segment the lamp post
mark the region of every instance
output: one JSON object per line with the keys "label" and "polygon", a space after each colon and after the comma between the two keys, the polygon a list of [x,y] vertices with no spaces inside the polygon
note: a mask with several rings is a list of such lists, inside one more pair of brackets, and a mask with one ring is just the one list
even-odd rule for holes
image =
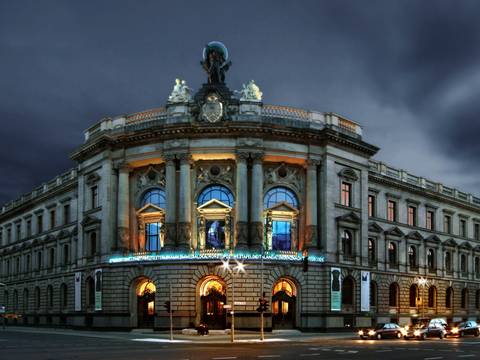
{"label": "lamp post", "polygon": [[423,321],[424,315],[424,289],[427,285],[428,284],[428,280],[427,279],[423,277],[420,277],[416,279],[416,283],[421,287],[421,306],[422,304],[421,313],[421,317]]}
{"label": "lamp post", "polygon": [[231,267],[228,259],[222,261],[222,267],[224,271],[228,271],[232,276],[232,295],[231,318],[231,340],[232,344],[235,340],[234,333],[234,328],[235,296],[235,274],[241,273],[240,272],[244,273],[245,271],[245,265],[242,263],[236,260],[236,265],[232,267]]}

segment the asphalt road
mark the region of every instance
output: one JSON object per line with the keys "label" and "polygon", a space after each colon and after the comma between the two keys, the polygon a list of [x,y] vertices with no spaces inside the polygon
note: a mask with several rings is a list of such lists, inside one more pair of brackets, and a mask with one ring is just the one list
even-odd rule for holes
{"label": "asphalt road", "polygon": [[289,339],[289,341],[269,342],[261,344],[249,343],[222,344],[186,343],[170,343],[164,339],[132,334],[111,334],[99,335],[81,331],[67,334],[57,333],[25,332],[11,331],[0,331],[0,360],[24,360],[92,359],[141,360],[180,360],[184,359],[197,360],[278,359],[388,359],[428,360],[459,359],[480,359],[480,338],[446,339],[432,339],[424,341],[408,340],[365,340],[342,338],[335,339],[327,338]]}

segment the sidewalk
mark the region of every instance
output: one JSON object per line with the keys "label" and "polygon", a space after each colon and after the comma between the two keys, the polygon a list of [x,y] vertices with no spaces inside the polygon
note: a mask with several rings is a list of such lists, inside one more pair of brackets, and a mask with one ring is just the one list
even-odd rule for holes
{"label": "sidewalk", "polygon": [[[121,340],[127,340],[143,342],[162,343],[171,343],[169,332],[138,329],[123,332],[119,331],[104,331],[76,330],[60,328],[35,327],[19,326],[7,326],[5,331],[59,335],[89,337]],[[320,340],[347,339],[356,337],[353,332],[329,333],[303,333],[297,330],[279,330],[265,333],[265,342],[306,342]],[[174,331],[174,343],[203,343],[207,344],[226,343],[230,343],[231,339],[229,333],[219,333],[215,332],[206,336],[202,336],[190,334],[183,334],[179,331]],[[240,343],[261,343],[259,332],[245,331],[235,331],[235,342]],[[0,329],[0,335],[3,330]]]}

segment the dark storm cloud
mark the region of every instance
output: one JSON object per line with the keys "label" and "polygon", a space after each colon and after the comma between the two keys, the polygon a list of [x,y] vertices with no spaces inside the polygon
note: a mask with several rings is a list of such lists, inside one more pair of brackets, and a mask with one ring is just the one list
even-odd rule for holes
{"label": "dark storm cloud", "polygon": [[382,147],[379,158],[427,177],[479,193],[480,186],[478,164],[480,157],[479,132],[480,56],[480,26],[477,20],[480,9],[479,1],[263,1],[259,2],[177,1],[0,1],[0,203],[16,197],[75,165],[68,160],[68,154],[83,141],[82,131],[104,116],[135,112],[163,105],[176,77],[186,78],[191,87],[198,88],[206,78],[198,64],[203,44],[214,39],[224,41],[231,52],[233,64],[227,78],[228,85],[236,89],[250,79],[255,79],[262,89],[266,103],[282,104],[340,113],[364,124],[365,139]]}

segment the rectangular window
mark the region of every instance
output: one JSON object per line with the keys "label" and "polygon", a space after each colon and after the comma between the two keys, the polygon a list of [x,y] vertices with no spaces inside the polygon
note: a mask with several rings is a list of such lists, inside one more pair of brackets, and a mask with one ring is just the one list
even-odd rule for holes
{"label": "rectangular window", "polygon": [[460,219],[459,228],[459,235],[462,237],[466,237],[467,235],[467,223],[465,219]]}
{"label": "rectangular window", "polygon": [[17,224],[16,225],[16,241],[19,241],[21,238],[21,224],[19,223]]}
{"label": "rectangular window", "polygon": [[368,195],[368,216],[370,217],[374,217],[375,215],[375,196],[373,195]]}
{"label": "rectangular window", "polygon": [[91,207],[92,209],[98,207],[98,188],[97,186],[93,186],[92,188],[91,186],[91,191],[90,196],[91,194]]}
{"label": "rectangular window", "polygon": [[8,228],[7,231],[7,243],[10,243],[11,241],[11,228]]}
{"label": "rectangular window", "polygon": [[0,246],[3,245],[3,230],[4,229],[0,228]]}
{"label": "rectangular window", "polygon": [[69,263],[69,248],[68,244],[65,244],[63,248],[63,264],[66,265]]}
{"label": "rectangular window", "polygon": [[54,227],[56,226],[55,215],[56,215],[55,210],[51,210],[50,213],[50,229],[56,228]]}
{"label": "rectangular window", "polygon": [[37,233],[42,233],[43,231],[43,217],[42,215],[38,215],[37,218]]}
{"label": "rectangular window", "polygon": [[451,233],[451,217],[448,215],[444,215],[444,229],[443,229],[445,233]]}
{"label": "rectangular window", "polygon": [[397,217],[396,204],[396,202],[392,200],[388,200],[387,205],[387,220],[390,221],[396,221]]}
{"label": "rectangular window", "polygon": [[474,224],[474,239],[476,240],[480,240],[480,224]]}
{"label": "rectangular window", "polygon": [[69,223],[70,221],[70,206],[69,204],[65,204],[63,208],[63,221],[64,225]]}
{"label": "rectangular window", "polygon": [[350,183],[342,182],[341,189],[341,203],[342,205],[350,207],[352,205],[351,202],[351,192],[352,186]]}
{"label": "rectangular window", "polygon": [[31,220],[27,220],[26,225],[26,236],[29,237],[32,235],[32,225]]}
{"label": "rectangular window", "polygon": [[25,267],[25,272],[29,272],[31,269],[31,257],[28,253],[26,256]]}
{"label": "rectangular window", "polygon": [[427,210],[426,215],[426,228],[433,231],[434,229],[434,212],[429,210]]}
{"label": "rectangular window", "polygon": [[42,253],[43,252],[39,251],[37,253],[37,270],[40,270],[42,267]]}
{"label": "rectangular window", "polygon": [[407,224],[411,226],[416,226],[417,221],[416,210],[417,210],[416,207],[412,206],[408,206],[408,210],[407,208],[408,213]]}

